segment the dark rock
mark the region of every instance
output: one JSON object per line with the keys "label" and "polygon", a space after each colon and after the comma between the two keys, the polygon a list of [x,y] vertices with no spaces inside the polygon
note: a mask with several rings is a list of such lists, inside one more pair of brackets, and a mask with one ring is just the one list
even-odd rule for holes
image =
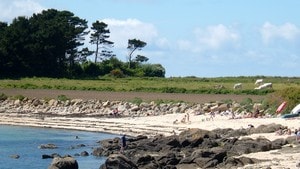
{"label": "dark rock", "polygon": [[89,156],[89,153],[86,151],[84,151],[80,153],[80,156]]}
{"label": "dark rock", "polygon": [[53,158],[53,156],[45,154],[43,154],[42,157],[42,159],[46,159]]}
{"label": "dark rock", "polygon": [[138,167],[129,159],[125,156],[121,154],[113,154],[109,156],[105,162],[106,163],[102,165],[101,164],[100,169],[138,169]]}
{"label": "dark rock", "polygon": [[170,165],[174,166],[172,165],[176,165],[180,162],[180,158],[179,158],[174,154],[176,153],[170,153],[166,154],[167,155],[161,157],[158,159],[157,160],[161,167],[162,166]]}
{"label": "dark rock", "polygon": [[139,166],[143,165],[141,166],[146,165],[150,163],[152,163],[150,162],[155,160],[152,156],[148,155],[144,156],[143,156],[138,159],[136,163],[137,163],[138,167]]}
{"label": "dark rock", "polygon": [[105,150],[103,147],[100,147],[93,149],[92,155],[97,156],[110,156],[108,155],[113,154],[113,152]]}
{"label": "dark rock", "polygon": [[148,139],[148,137],[147,136],[139,135],[136,137],[131,137],[127,138],[127,141],[131,142],[135,142],[136,141]]}
{"label": "dark rock", "polygon": [[235,155],[239,155],[251,153],[256,152],[264,151],[268,151],[272,149],[272,142],[265,138],[258,138],[255,140],[254,140],[250,138],[244,138],[240,140],[237,140],[229,151],[228,154],[230,156]]}
{"label": "dark rock", "polygon": [[220,166],[223,168],[232,168],[233,166],[236,167],[241,167],[248,164],[254,164],[262,161],[260,161],[260,160],[252,158],[244,157],[237,158],[231,157],[229,158],[225,161],[224,166]]}
{"label": "dark rock", "polygon": [[218,164],[223,162],[227,154],[225,149],[224,149],[220,147],[216,147],[214,148],[203,150],[195,150],[192,155],[192,158],[196,160],[193,161],[199,166],[203,168],[214,167]]}
{"label": "dark rock", "polygon": [[210,132],[210,131],[200,129],[196,128],[194,128],[192,129],[186,130],[180,133],[179,136],[179,141],[183,147],[189,146],[192,147],[196,147],[200,144],[202,143],[204,138],[209,138]]}
{"label": "dark rock", "polygon": [[279,129],[283,127],[281,124],[276,124],[272,123],[272,124],[265,125],[261,125],[253,129],[252,128],[250,134],[255,133],[271,133],[275,132]]}
{"label": "dark rock", "polygon": [[65,157],[61,158],[59,157],[55,157],[52,162],[48,168],[49,169],[77,169],[79,168],[78,165],[77,161],[74,158],[70,157]]}
{"label": "dark rock", "polygon": [[272,142],[272,149],[280,149],[283,145],[287,144],[287,141],[285,139],[281,138],[280,138],[278,139],[277,139],[273,141]]}
{"label": "dark rock", "polygon": [[[196,128],[197,129],[189,129],[177,135],[168,136],[158,135],[149,139],[145,136],[131,137],[126,140],[127,147],[122,154],[118,154],[120,150],[120,138],[109,139],[100,142],[102,146],[93,150],[93,155],[100,156],[108,156],[110,157],[102,167],[113,168],[123,167],[128,168],[137,167],[143,169],[156,169],[185,167],[204,168],[223,168],[222,166],[226,166],[225,168],[227,168],[246,165],[258,161],[254,159],[244,158],[233,158],[233,156],[246,154],[254,152],[267,151],[280,148],[284,145],[288,143],[288,140],[280,139],[272,141],[262,137],[255,139],[245,137],[241,139],[238,139],[242,136],[249,134],[249,129],[240,129],[236,130],[230,129],[218,129],[211,131],[204,130]],[[260,132],[263,127],[268,128],[264,131],[271,131],[277,128],[276,124],[271,126],[260,126]]]}

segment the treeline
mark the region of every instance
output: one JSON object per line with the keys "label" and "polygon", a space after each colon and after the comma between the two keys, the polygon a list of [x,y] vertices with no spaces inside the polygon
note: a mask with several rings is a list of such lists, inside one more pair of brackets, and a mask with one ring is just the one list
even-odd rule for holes
{"label": "treeline", "polygon": [[[96,47],[95,52],[84,46],[84,42],[89,33],[87,21],[76,16],[71,11],[60,11],[53,9],[47,9],[38,14],[33,14],[30,18],[20,17],[15,18],[10,25],[0,21],[0,78],[39,77],[53,77],[58,78],[62,77],[73,78],[79,78],[105,76],[124,77],[128,76],[149,77],[165,77],[165,70],[161,64],[147,64],[148,58],[140,55],[135,55],[135,52],[146,46],[146,42],[136,39],[129,39],[127,48],[129,53],[127,62],[121,62],[112,51],[114,42],[109,41],[109,31],[105,23],[97,21],[92,24],[90,37],[90,43]],[[95,59],[93,62],[88,60],[90,55],[95,55]]]}

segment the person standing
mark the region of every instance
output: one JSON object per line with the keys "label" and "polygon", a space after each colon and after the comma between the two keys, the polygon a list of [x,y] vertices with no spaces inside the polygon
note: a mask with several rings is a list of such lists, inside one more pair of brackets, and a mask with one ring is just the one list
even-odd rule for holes
{"label": "person standing", "polygon": [[124,134],[121,138],[121,153],[124,153],[124,151],[126,147],[126,135]]}

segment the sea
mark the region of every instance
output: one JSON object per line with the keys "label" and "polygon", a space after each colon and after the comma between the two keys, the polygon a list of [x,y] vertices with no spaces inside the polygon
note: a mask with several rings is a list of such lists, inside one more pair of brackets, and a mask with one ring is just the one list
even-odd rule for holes
{"label": "sea", "polygon": [[[48,128],[42,128],[18,126],[4,125],[0,125],[0,169],[47,169],[51,163],[53,159],[41,159],[43,154],[50,155],[56,153],[62,156],[66,155],[70,155],[76,159],[79,165],[79,169],[99,169],[100,165],[104,163],[106,159],[105,157],[96,157],[91,154],[94,148],[100,146],[97,141],[111,138],[120,137],[120,135],[116,135],[97,132],[91,132],[72,130],[68,130]],[[45,144],[55,144],[58,149],[40,149],[39,146]],[[90,155],[88,156],[78,156],[75,154],[79,154],[84,151],[87,151]],[[13,158],[11,157],[18,154],[19,158]],[[82,144],[86,146],[78,146]]]}

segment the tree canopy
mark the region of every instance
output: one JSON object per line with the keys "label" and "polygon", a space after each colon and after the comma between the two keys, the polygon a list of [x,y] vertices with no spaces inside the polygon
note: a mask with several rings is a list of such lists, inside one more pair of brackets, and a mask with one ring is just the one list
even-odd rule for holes
{"label": "tree canopy", "polygon": [[[164,77],[164,70],[159,73],[145,73],[150,70],[142,64],[150,59],[144,56],[137,55],[135,59],[131,58],[134,51],[139,50],[146,46],[146,42],[135,39],[128,39],[128,47],[130,59],[127,64],[118,60],[111,49],[114,43],[108,40],[110,32],[107,24],[97,21],[92,24],[90,38],[90,43],[96,45],[96,51],[91,51],[84,43],[85,39],[89,33],[88,28],[87,21],[76,16],[71,11],[59,11],[55,9],[49,9],[41,12],[30,17],[17,17],[9,24],[0,21],[0,78],[7,78],[30,77],[34,76],[41,77],[73,77],[77,78],[84,77],[93,77],[111,75],[113,76],[118,74],[118,77],[131,76],[155,76]],[[92,64],[87,58],[95,52],[95,62]],[[135,65],[132,69],[130,66],[134,60]],[[98,62],[99,55],[100,53],[101,62]]]}

